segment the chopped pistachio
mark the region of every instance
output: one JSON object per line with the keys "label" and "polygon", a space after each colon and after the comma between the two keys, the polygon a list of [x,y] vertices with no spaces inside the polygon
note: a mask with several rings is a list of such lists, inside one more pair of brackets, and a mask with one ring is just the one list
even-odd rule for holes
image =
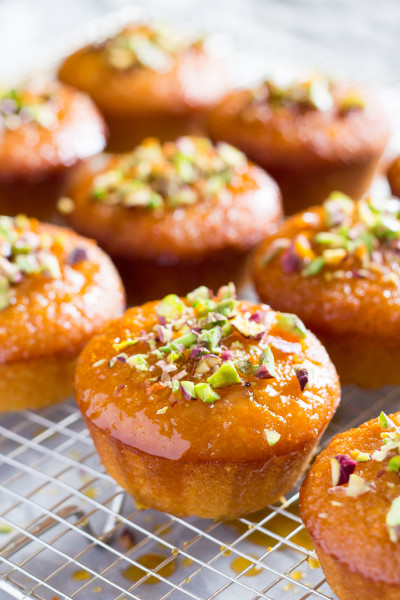
{"label": "chopped pistachio", "polygon": [[305,277],[312,277],[318,274],[323,268],[325,264],[325,260],[324,260],[323,256],[318,256],[310,261],[304,268],[302,271],[302,275]]}
{"label": "chopped pistachio", "polygon": [[389,533],[390,540],[395,543],[399,540],[400,518],[400,496],[399,496],[393,500],[390,508],[386,516],[386,523]]}
{"label": "chopped pistachio", "polygon": [[185,399],[195,399],[196,395],[194,389],[194,383],[190,381],[180,381],[180,386]]}
{"label": "chopped pistachio", "polygon": [[260,356],[260,361],[258,366],[253,367],[253,372],[256,377],[261,378],[273,378],[277,376],[274,357],[272,351],[268,345],[262,352]]}
{"label": "chopped pistachio", "polygon": [[209,300],[210,298],[210,289],[205,286],[200,286],[191,292],[187,294],[186,298],[189,304],[193,306],[197,301],[206,299]]}
{"label": "chopped pistachio", "polygon": [[400,455],[398,455],[393,457],[389,460],[388,467],[389,470],[394,472],[399,473],[400,469]]}
{"label": "chopped pistachio", "polygon": [[278,442],[281,437],[281,434],[273,430],[265,429],[264,430],[264,436],[269,446],[273,446]]}
{"label": "chopped pistachio", "polygon": [[220,399],[220,397],[212,388],[208,383],[199,383],[194,386],[194,391],[197,398],[206,403],[211,404]]}
{"label": "chopped pistachio", "polygon": [[174,294],[170,294],[165,296],[157,308],[157,314],[160,316],[165,318],[167,322],[174,319],[178,317],[183,313],[185,306],[178,296]]}
{"label": "chopped pistachio", "polygon": [[231,320],[231,325],[240,333],[247,338],[257,338],[265,332],[265,327],[262,323],[258,323],[254,321],[250,321],[249,319],[244,317],[243,315],[239,314],[235,318]]}
{"label": "chopped pistachio", "polygon": [[330,460],[331,466],[331,476],[332,486],[337,486],[340,478],[340,466],[339,461],[335,458],[332,457]]}
{"label": "chopped pistachio", "polygon": [[137,355],[132,355],[127,358],[126,361],[127,364],[132,367],[135,367],[137,371],[147,371],[149,370],[149,366],[146,359],[148,355],[142,354],[135,354]]}
{"label": "chopped pistachio", "polygon": [[307,331],[305,326],[303,322],[295,315],[291,313],[277,313],[277,327],[282,330],[288,333],[301,339],[303,339],[306,337]]}
{"label": "chopped pistachio", "polygon": [[346,495],[350,497],[355,498],[368,492],[370,488],[366,481],[361,477],[355,474],[351,474],[349,480],[348,486],[345,490]]}
{"label": "chopped pistachio", "polygon": [[221,365],[221,366],[216,372],[207,379],[208,384],[209,384],[214,388],[220,388],[240,383],[241,381],[234,364],[232,361],[227,361]]}
{"label": "chopped pistachio", "polygon": [[382,429],[387,429],[388,427],[388,422],[387,415],[382,411],[379,416],[378,418],[379,424]]}
{"label": "chopped pistachio", "polygon": [[104,358],[99,360],[94,363],[93,363],[92,367],[96,368],[100,366],[101,366],[107,362],[108,361]]}
{"label": "chopped pistachio", "polygon": [[359,93],[355,92],[351,92],[346,95],[339,100],[338,107],[340,114],[346,114],[353,111],[358,110],[362,110],[366,108],[366,100]]}

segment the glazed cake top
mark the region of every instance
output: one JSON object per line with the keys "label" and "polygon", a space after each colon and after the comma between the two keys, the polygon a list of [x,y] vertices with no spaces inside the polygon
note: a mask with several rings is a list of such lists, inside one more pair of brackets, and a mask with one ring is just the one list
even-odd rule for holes
{"label": "glazed cake top", "polygon": [[102,44],[98,44],[88,47],[90,51],[102,51],[107,66],[120,71],[136,69],[148,69],[163,72],[167,71],[172,67],[174,58],[186,51],[202,47],[202,40],[190,38],[168,27],[155,24],[132,24],[108,39]]}
{"label": "glazed cake top", "polygon": [[166,142],[162,144],[154,138],[146,139],[130,153],[116,156],[107,170],[95,176],[91,184],[89,195],[92,201],[111,206],[120,206],[127,209],[138,208],[156,209],[181,207],[193,204],[205,197],[217,197],[229,186],[236,188],[243,186],[243,178],[249,170],[249,165],[244,154],[228,144],[222,142],[214,146],[208,138],[192,137],[183,137],[174,142]]}
{"label": "glazed cake top", "polygon": [[363,279],[378,281],[390,286],[400,283],[400,201],[396,198],[367,198],[356,202],[340,192],[335,192],[323,203],[322,208],[311,209],[290,220],[291,224],[284,233],[290,233],[281,237],[278,233],[270,243],[265,245],[265,252],[259,263],[266,269],[270,269],[270,263],[279,264],[285,274],[296,273],[305,278],[319,277],[327,281],[355,279]]}
{"label": "glazed cake top", "polygon": [[16,288],[27,278],[33,278],[37,280],[53,280],[61,278],[61,265],[65,263],[72,266],[87,259],[87,249],[76,247],[65,252],[63,237],[60,232],[59,236],[51,235],[50,231],[41,230],[39,222],[35,219],[29,219],[22,214],[14,218],[0,215],[0,311],[17,302]]}
{"label": "glazed cake top", "polygon": [[26,89],[22,88],[4,89],[0,88],[0,134],[2,130],[16,130],[22,126],[27,124],[31,124],[46,129],[52,129],[57,126],[60,112],[63,107],[63,102],[61,97],[55,93],[56,89],[49,85],[47,91],[37,90],[33,87]]}
{"label": "glazed cake top", "polygon": [[367,103],[367,98],[360,89],[345,87],[325,76],[316,75],[307,79],[299,80],[288,83],[282,84],[271,78],[267,79],[254,88],[248,91],[248,103],[242,108],[241,115],[245,120],[263,119],[263,112],[278,111],[282,109],[287,109],[299,111],[332,111],[343,117],[350,112],[364,110]]}
{"label": "glazed cake top", "polygon": [[161,301],[149,303],[129,310],[105,332],[93,339],[82,356],[77,374],[77,400],[83,413],[98,427],[125,443],[152,454],[173,458],[247,461],[264,458],[273,452],[282,453],[305,447],[324,429],[339,400],[339,387],[336,373],[323,347],[295,315],[276,313],[267,306],[236,300],[232,284],[220,289],[216,295],[205,287],[198,288],[184,298],[170,294]]}
{"label": "glazed cake top", "polygon": [[[315,542],[327,553],[350,565],[352,570],[363,574],[374,581],[399,584],[400,566],[400,412],[389,416],[382,412],[379,418],[370,421],[357,428],[338,435],[317,458],[301,489],[301,515]],[[352,543],[344,544],[342,540],[348,540]]]}

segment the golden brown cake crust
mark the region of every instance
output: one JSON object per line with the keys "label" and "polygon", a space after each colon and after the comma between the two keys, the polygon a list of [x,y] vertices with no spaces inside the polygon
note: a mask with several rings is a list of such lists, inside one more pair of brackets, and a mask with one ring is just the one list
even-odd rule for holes
{"label": "golden brown cake crust", "polygon": [[[219,197],[211,196],[193,204],[172,209],[165,209],[161,214],[154,210],[105,205],[94,201],[88,196],[96,170],[85,166],[76,177],[68,193],[75,203],[75,208],[68,216],[71,223],[78,231],[96,239],[112,255],[129,258],[140,258],[167,264],[176,262],[200,259],[219,252],[232,250],[245,251],[255,246],[272,226],[280,220],[282,213],[279,191],[274,181],[262,169],[250,164],[247,171],[242,177],[242,184],[238,187],[229,186]],[[104,159],[112,163],[112,159]]]}
{"label": "golden brown cake crust", "polygon": [[371,97],[367,94],[367,109],[350,111],[346,116],[340,116],[331,110],[325,111],[316,110],[300,111],[296,108],[288,107],[263,112],[262,116],[251,121],[241,120],[240,115],[248,101],[250,92],[247,90],[231,91],[209,115],[209,123],[211,135],[214,140],[225,140],[240,148],[260,164],[275,167],[310,168],[339,161],[343,163],[352,162],[358,153],[369,157],[375,155],[378,146],[380,154],[388,138],[388,126],[382,110]]}
{"label": "golden brown cake crust", "polygon": [[103,48],[90,46],[83,48],[66,59],[59,71],[59,79],[89,94],[100,108],[108,115],[118,115],[124,117],[152,116],[189,114],[205,110],[214,105],[227,90],[226,76],[225,71],[218,58],[212,56],[200,45],[196,47],[190,47],[172,58],[172,63],[167,70],[157,71],[149,68],[117,69],[113,68],[105,61]]}
{"label": "golden brown cake crust", "polygon": [[[279,383],[276,379],[260,380],[251,392],[235,386],[220,391],[225,401],[217,402],[212,407],[200,401],[191,402],[188,406],[180,401],[164,414],[155,414],[165,403],[165,397],[147,391],[141,379],[134,375],[128,364],[109,369],[108,361],[116,354],[111,342],[129,330],[132,337],[138,336],[142,330],[149,331],[157,322],[155,310],[158,302],[150,302],[142,306],[129,309],[121,319],[113,321],[105,331],[92,339],[81,355],[76,375],[76,399],[82,413],[101,430],[138,450],[174,460],[195,461],[225,461],[240,462],[266,460],[273,455],[290,453],[308,446],[325,428],[338,402],[339,388],[336,374],[323,348],[312,334],[308,333],[300,355],[318,366],[318,375],[311,390],[303,393],[304,401],[299,401],[299,384],[292,367],[301,358],[274,349],[279,361]],[[282,433],[280,443],[272,448],[262,437],[265,427]],[[93,369],[93,364],[104,358],[107,362]],[[242,303],[251,310],[257,310],[258,306]],[[124,383],[124,389],[117,389]]]}
{"label": "golden brown cake crust", "polygon": [[[219,518],[238,516],[258,509],[277,499],[292,488],[303,472],[317,443],[339,402],[340,390],[336,373],[323,348],[313,335],[304,330],[282,329],[280,317],[266,306],[226,299],[219,291],[214,307],[230,307],[232,322],[219,314],[216,322],[221,324],[210,327],[208,322],[202,327],[205,305],[209,306],[206,320],[213,319],[211,300],[198,300],[210,291],[202,287],[185,300],[169,294],[163,301],[152,302],[131,309],[90,341],[79,358],[75,381],[75,397],[104,465],[117,482],[142,503],[175,514]],[[164,321],[171,308],[184,316]],[[307,375],[306,386],[302,385],[298,369]],[[211,340],[223,335],[215,349]],[[164,347],[165,336],[176,341]],[[221,381],[222,373],[229,372],[228,380]],[[293,321],[293,316],[281,317]]]}
{"label": "golden brown cake crust", "polygon": [[[96,332],[108,321],[120,313],[124,307],[124,292],[118,275],[111,261],[97,246],[93,241],[83,238],[69,230],[46,224],[39,224],[34,228],[41,234],[47,234],[61,242],[56,251],[60,259],[61,277],[57,279],[47,279],[39,275],[29,275],[20,283],[15,286],[15,303],[0,311],[0,364],[6,365],[24,360],[28,361],[54,355],[75,356],[92,335]],[[75,248],[83,249],[87,254],[87,258],[74,265],[66,264],[66,256]]]}
{"label": "golden brown cake crust", "polygon": [[[399,494],[399,477],[397,472],[387,470],[387,461],[383,462],[372,460],[357,463],[354,473],[370,485],[370,490],[355,497],[351,497],[345,493],[344,489],[332,488],[331,458],[340,455],[350,455],[355,450],[370,454],[381,449],[383,441],[381,435],[383,430],[377,418],[335,437],[329,445],[316,459],[302,486],[300,494],[300,512],[305,525],[315,545],[329,583],[342,600],[378,598],[390,599],[398,597],[400,582],[400,560],[399,543],[391,541],[389,531],[385,521],[392,502]],[[398,427],[400,421],[400,413],[396,413],[389,416]],[[354,573],[354,580],[349,578]],[[344,485],[338,488],[348,487]]]}
{"label": "golden brown cake crust", "polygon": [[0,181],[5,183],[16,181],[39,181],[55,173],[61,173],[67,168],[82,160],[94,155],[101,151],[105,145],[105,127],[103,119],[91,99],[85,95],[61,83],[51,81],[46,83],[34,84],[27,88],[32,94],[41,94],[48,93],[54,96],[60,111],[56,114],[56,125],[48,128],[40,126],[35,122],[25,123],[13,130],[7,128],[0,132]]}
{"label": "golden brown cake crust", "polygon": [[323,208],[313,208],[285,220],[276,233],[266,239],[260,246],[255,257],[253,271],[257,291],[261,299],[275,307],[298,314],[313,331],[331,335],[357,335],[377,338],[390,341],[400,334],[400,285],[392,282],[383,282],[380,276],[373,280],[355,277],[327,280],[320,274],[315,277],[303,277],[300,270],[288,273],[283,271],[279,253],[267,264],[263,266],[265,254],[276,239],[285,238],[292,240],[299,234],[304,233],[312,235],[325,230],[322,221]]}

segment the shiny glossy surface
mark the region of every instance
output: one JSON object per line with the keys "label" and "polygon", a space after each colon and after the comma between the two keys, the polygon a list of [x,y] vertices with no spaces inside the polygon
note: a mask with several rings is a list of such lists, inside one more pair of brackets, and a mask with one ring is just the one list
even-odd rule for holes
{"label": "shiny glossy surface", "polygon": [[257,291],[263,300],[288,311],[296,312],[312,330],[344,336],[351,333],[364,334],[370,338],[376,335],[383,339],[392,340],[394,335],[400,334],[400,284],[392,281],[384,281],[380,273],[373,273],[371,278],[358,278],[351,275],[342,278],[333,278],[329,282],[320,274],[314,277],[303,277],[301,272],[287,273],[283,272],[279,253],[267,265],[263,266],[263,257],[275,238],[287,238],[291,240],[302,232],[312,235],[325,229],[322,223],[322,209],[315,208],[290,218],[280,227],[279,231],[264,242],[257,253],[254,264],[254,274]]}
{"label": "shiny glossy surface", "polygon": [[260,241],[267,230],[281,218],[281,206],[278,188],[263,170],[250,164],[247,170],[239,176],[218,196],[205,197],[195,204],[175,209],[149,210],[138,208],[129,209],[118,206],[106,206],[92,201],[89,195],[95,175],[106,169],[113,159],[103,156],[101,159],[82,169],[75,179],[68,193],[75,203],[75,208],[69,216],[70,221],[77,230],[96,239],[110,254],[130,258],[144,258],[170,264],[180,260],[192,260],[212,255],[219,251],[232,249],[247,250]]}
{"label": "shiny glossy surface", "polygon": [[[132,336],[140,335],[141,330],[150,331],[157,322],[155,310],[158,303],[149,303],[143,306],[128,310],[120,320],[113,322],[106,331],[92,339],[81,355],[76,378],[76,398],[81,411],[93,424],[107,435],[131,447],[156,456],[185,461],[228,461],[240,463],[248,461],[266,461],[269,457],[294,452],[314,443],[328,422],[339,400],[339,386],[335,371],[320,343],[309,333],[301,345],[297,344],[296,354],[288,354],[278,349],[279,341],[291,337],[274,328],[275,312],[268,312],[271,322],[267,341],[273,349],[278,376],[274,379],[254,380],[255,386],[234,385],[217,390],[222,399],[210,406],[198,400],[188,402],[180,398],[162,414],[156,413],[170,402],[171,390],[152,390],[148,372],[136,372],[129,365],[118,363],[111,369],[106,362],[94,367],[93,364],[102,359],[110,360],[115,354],[113,339],[124,336],[127,329]],[[293,366],[297,361],[312,364],[315,378],[310,388],[302,393]],[[275,430],[281,434],[279,442],[272,447],[265,441],[264,428]],[[255,310],[259,307],[243,302],[240,311]],[[236,334],[232,334],[225,342],[228,347],[236,340]],[[186,364],[188,374],[185,378],[190,380],[191,364]],[[136,344],[134,353],[140,353],[140,344]],[[158,375],[158,366],[151,374]]]}
{"label": "shiny glossy surface", "polygon": [[[355,155],[369,156],[381,153],[389,135],[388,125],[382,110],[368,93],[361,92],[366,98],[366,108],[362,110],[353,110],[343,116],[337,113],[335,106],[329,110],[301,110],[298,106],[281,107],[274,109],[262,104],[246,117],[246,110],[252,95],[252,90],[239,90],[231,93],[210,114],[209,123],[212,139],[223,139],[237,146],[265,168],[291,168],[295,170],[303,168],[317,168],[337,161],[344,163],[354,160]],[[333,90],[335,103],[343,91],[343,85]]]}
{"label": "shiny glossy surface", "polygon": [[0,132],[0,179],[4,181],[21,180],[40,180],[51,173],[63,170],[68,167],[101,151],[105,145],[105,129],[103,120],[93,103],[87,96],[71,88],[53,81],[43,84],[31,84],[31,89],[35,91],[36,85],[41,94],[47,92],[53,95],[59,107],[56,123],[50,128],[44,128],[34,121],[23,124],[14,130],[6,129]]}
{"label": "shiny glossy surface", "polygon": [[90,46],[78,51],[66,59],[59,72],[59,79],[88,93],[105,113],[112,115],[126,116],[153,115],[174,115],[207,109],[218,101],[226,91],[227,87],[224,69],[218,59],[207,53],[203,47],[191,47],[172,57],[170,67],[162,71],[140,68],[117,70],[108,64],[102,48]]}
{"label": "shiny glossy surface", "polygon": [[[124,307],[124,293],[117,273],[109,258],[97,247],[95,243],[65,229],[32,221],[33,228],[39,233],[48,235],[53,241],[52,250],[59,260],[62,275],[56,279],[49,279],[41,274],[30,274],[20,283],[12,287],[15,292],[15,303],[0,311],[0,364],[43,357],[48,355],[76,353],[93,334],[108,320],[118,315]],[[67,258],[70,252],[77,248],[85,249],[88,258],[74,265],[68,264]]]}
{"label": "shiny glossy surface", "polygon": [[[357,464],[354,472],[370,484],[370,491],[355,498],[349,497],[341,490],[332,491],[332,474],[330,458],[340,454],[348,455],[354,450],[371,453],[381,448],[383,442],[381,437],[382,431],[377,418],[354,429],[336,436],[326,449],[318,456],[302,487],[300,497],[300,512],[304,522],[315,544],[319,546],[324,553],[339,560],[352,571],[372,581],[400,585],[400,542],[391,542],[385,520],[393,499],[400,495],[400,482],[398,474],[387,470],[387,461],[381,462],[374,460]],[[398,426],[400,423],[400,413],[396,413],[390,417]],[[381,597],[395,598],[388,593],[387,597],[382,589]]]}

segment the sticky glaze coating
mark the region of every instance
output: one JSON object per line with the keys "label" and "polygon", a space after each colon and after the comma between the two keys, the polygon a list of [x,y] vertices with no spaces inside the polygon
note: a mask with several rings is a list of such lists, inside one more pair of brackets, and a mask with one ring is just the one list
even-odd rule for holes
{"label": "sticky glaze coating", "polygon": [[[389,128],[383,110],[366,90],[327,82],[324,78],[331,101],[319,108],[305,101],[299,102],[291,99],[287,102],[268,100],[263,84],[257,88],[234,91],[228,94],[210,114],[208,120],[210,136],[214,141],[224,140],[238,147],[263,168],[276,180],[281,190],[286,214],[292,214],[309,206],[321,203],[332,190],[340,190],[357,199],[365,193],[371,181],[389,136]],[[283,99],[288,91],[282,90]]]}
{"label": "sticky glaze coating", "polygon": [[45,83],[32,83],[23,89],[4,91],[0,90],[0,214],[15,215],[22,212],[42,219],[54,213],[56,200],[63,191],[68,176],[75,165],[103,150],[105,143],[105,123],[89,97],[60,83],[54,82]]}
{"label": "sticky glaze coating", "polygon": [[90,337],[101,329],[107,321],[119,315],[124,307],[124,292],[116,270],[108,257],[97,247],[95,243],[65,229],[31,220],[29,229],[51,241],[51,253],[57,260],[60,270],[56,275],[35,273],[26,273],[21,281],[11,286],[12,297],[9,304],[4,303],[0,312],[0,369],[2,373],[0,391],[0,410],[14,410],[24,408],[37,408],[62,399],[72,392],[72,380],[77,355]]}
{"label": "sticky glaze coating", "polygon": [[146,64],[137,59],[138,54],[131,50],[132,62],[128,59],[123,66],[119,66],[120,56],[114,50],[125,39],[124,53],[130,37],[149,40],[159,32],[154,26],[132,24],[104,43],[82,48],[65,60],[59,71],[59,79],[89,94],[104,114],[110,130],[109,150],[118,152],[130,150],[145,137],[150,135],[159,137],[166,141],[187,133],[198,132],[202,115],[219,101],[227,90],[227,80],[224,68],[218,58],[210,54],[203,43],[175,39],[176,33],[169,33],[171,48],[162,52],[164,59],[161,65],[145,60],[151,56],[140,53]]}
{"label": "sticky glaze coating", "polygon": [[400,157],[397,157],[391,164],[388,170],[387,174],[390,187],[393,195],[399,197],[400,195]]}
{"label": "sticky glaze coating", "polygon": [[[317,554],[329,584],[340,600],[395,600],[400,596],[400,544],[397,534],[387,526],[388,515],[394,500],[400,496],[399,473],[389,469],[389,459],[398,456],[398,449],[390,451],[387,458],[382,460],[378,453],[384,442],[382,435],[399,431],[400,413],[390,415],[391,422],[398,427],[382,428],[377,418],[335,437],[329,445],[316,459],[302,486],[300,493],[300,513],[308,532],[313,540]],[[333,488],[331,460],[338,456],[358,457],[364,460],[370,457],[366,462],[356,462],[353,466],[354,475],[361,479],[356,487],[351,482]],[[352,490],[356,497],[347,494],[348,489]],[[355,451],[366,453],[364,457]]]}
{"label": "sticky glaze coating", "polygon": [[[260,247],[254,259],[253,270],[254,279],[259,297],[273,306],[298,314],[305,323],[324,343],[344,383],[355,383],[370,388],[400,383],[397,366],[400,358],[396,339],[400,333],[400,291],[397,231],[387,232],[382,224],[381,239],[375,237],[373,219],[381,217],[379,212],[370,212],[370,201],[361,202],[362,210],[366,210],[365,218],[372,214],[371,228],[357,214],[361,205],[344,199],[345,205],[350,207],[351,217],[342,227],[353,227],[354,240],[343,242],[343,238],[335,239],[342,226],[328,227],[326,220],[326,211],[324,207],[317,207],[289,218],[275,234],[267,238]],[[395,212],[385,216],[388,226],[399,229],[398,202],[389,199],[383,203]],[[330,242],[315,243],[321,234],[335,235]],[[339,194],[336,199],[330,200],[324,206],[338,207],[342,200]],[[344,245],[353,244],[352,254],[346,253]],[[326,250],[326,261],[322,267],[320,262]],[[394,236],[385,243],[384,238],[385,234]]]}
{"label": "sticky glaze coating", "polygon": [[[237,301],[231,316],[218,322],[231,322],[231,332],[221,339],[211,358],[209,353],[192,358],[199,350],[197,345],[181,350],[182,356],[175,358],[176,370],[165,365],[156,352],[163,344],[159,341],[160,301],[127,310],[122,318],[113,322],[104,332],[92,339],[80,357],[76,375],[76,399],[103,462],[111,475],[141,503],[179,515],[195,514],[204,517],[220,518],[236,516],[256,510],[275,500],[294,486],[305,467],[317,442],[333,414],[339,400],[340,393],[337,375],[323,348],[312,334],[304,331],[302,339],[277,327],[277,315],[268,306]],[[174,378],[189,389],[195,383],[193,394],[198,394],[196,384],[207,383],[215,370],[228,363],[229,371],[236,370],[236,383],[221,387],[214,382],[207,387],[215,386],[203,402],[199,396],[188,400],[181,388],[174,390]],[[247,338],[234,327],[238,316],[248,321],[255,313],[264,325],[256,325],[258,338]],[[261,349],[271,348],[276,376],[263,379],[258,370]],[[301,364],[314,372],[312,382],[302,393],[294,367]],[[250,371],[245,375],[238,359],[251,357]],[[131,356],[144,356],[148,367],[143,370],[142,360]],[[176,302],[190,306],[187,300],[174,297]],[[138,338],[142,340],[131,345],[125,343]],[[145,341],[149,334],[156,342]],[[148,348],[156,348],[153,355]]]}
{"label": "sticky glaze coating", "polygon": [[[282,212],[279,191],[275,183],[263,170],[240,158],[239,166],[231,168],[232,177],[214,193],[200,193],[194,202],[173,207],[165,205],[155,209],[141,206],[127,206],[93,199],[94,183],[100,174],[116,168],[127,156],[117,157],[105,156],[99,161],[81,169],[68,193],[74,204],[73,210],[67,216],[72,226],[82,234],[95,238],[104,249],[112,256],[119,266],[135,303],[159,297],[175,289],[179,293],[185,293],[203,283],[217,288],[230,276],[237,284],[243,279],[249,253],[281,218]],[[184,187],[190,191],[196,187],[198,178],[192,183]],[[184,140],[204,140],[201,138],[180,138]],[[158,144],[153,140],[147,140],[144,144]],[[211,147],[211,154],[217,151]]]}

